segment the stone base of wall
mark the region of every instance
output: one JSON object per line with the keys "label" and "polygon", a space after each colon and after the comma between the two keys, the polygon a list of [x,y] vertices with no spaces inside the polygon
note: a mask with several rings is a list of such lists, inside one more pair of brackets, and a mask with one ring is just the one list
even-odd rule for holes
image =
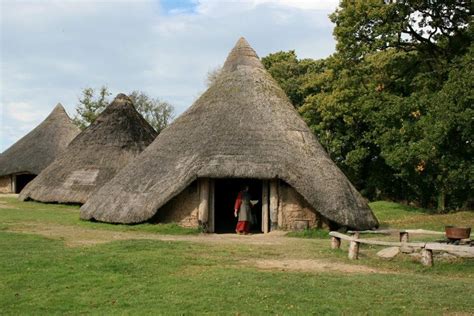
{"label": "stone base of wall", "polygon": [[198,226],[199,191],[197,181],[193,181],[188,187],[158,210],[157,214],[152,221],[159,223],[176,223],[183,227],[192,228],[197,228]]}
{"label": "stone base of wall", "polygon": [[11,176],[2,176],[4,177],[0,177],[0,193],[13,193],[12,190]]}
{"label": "stone base of wall", "polygon": [[[278,190],[278,229],[291,231],[296,230],[303,230],[307,228],[328,228],[328,221],[322,216],[293,188],[282,181],[279,181]],[[194,181],[192,184],[158,210],[152,222],[161,223],[176,223],[183,227],[194,228],[199,227],[198,218],[200,200],[199,187],[198,181]]]}
{"label": "stone base of wall", "polygon": [[279,189],[278,225],[281,230],[302,230],[308,228],[328,228],[327,220],[316,211],[295,189],[283,182],[280,182]]}

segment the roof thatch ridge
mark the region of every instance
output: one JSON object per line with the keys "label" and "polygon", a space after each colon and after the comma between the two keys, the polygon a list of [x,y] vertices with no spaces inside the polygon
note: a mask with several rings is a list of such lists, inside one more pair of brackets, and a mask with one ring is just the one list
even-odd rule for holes
{"label": "roof thatch ridge", "polygon": [[157,133],[141,115],[136,110],[131,99],[123,94],[119,94],[107,108],[82,132],[73,140],[65,151],[47,168],[24,188],[19,196],[21,200],[31,199],[46,202],[84,203],[90,195],[108,181],[122,168],[135,157],[153,141]]}
{"label": "roof thatch ridge", "polygon": [[350,228],[365,229],[376,227],[378,223],[366,202],[331,159],[276,82],[264,68],[244,39],[240,39],[227,58],[223,71],[216,80],[191,107],[166,128],[147,149],[112,180],[93,195],[81,208],[81,218],[116,223],[138,223],[152,218],[161,207],[179,193],[197,178],[237,178],[282,179],[303,196],[317,211],[330,220]]}
{"label": "roof thatch ridge", "polygon": [[222,68],[222,71],[232,71],[236,70],[240,66],[246,66],[259,68],[264,69],[264,67],[255,51],[253,49],[249,44],[244,37],[241,37],[236,44],[229,54]]}
{"label": "roof thatch ridge", "polygon": [[61,103],[58,103],[46,118],[40,124],[3,152],[0,156],[0,176],[18,173],[24,173],[38,174],[54,160],[58,154],[62,152],[73,139],[80,133],[80,129],[72,122]]}

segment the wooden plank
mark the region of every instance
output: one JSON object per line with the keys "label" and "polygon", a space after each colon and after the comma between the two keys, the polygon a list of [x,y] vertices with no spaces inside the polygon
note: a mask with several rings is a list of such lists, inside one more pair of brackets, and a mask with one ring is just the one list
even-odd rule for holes
{"label": "wooden plank", "polygon": [[435,243],[427,243],[425,248],[431,250],[445,251],[462,252],[468,253],[474,255],[474,247],[459,245],[454,245]]}
{"label": "wooden plank", "polygon": [[410,234],[431,235],[445,235],[445,232],[434,231],[430,230],[418,229],[387,229],[385,230],[372,230],[356,231],[350,230],[346,233],[351,234],[355,234],[353,233],[358,232],[362,234],[383,234],[385,235],[402,233],[405,232]]}
{"label": "wooden plank", "polygon": [[345,240],[350,241],[354,239],[352,236],[350,236],[334,231],[332,231],[328,234],[331,236],[339,238]]}
{"label": "wooden plank", "polygon": [[262,232],[267,234],[270,230],[269,229],[269,185],[267,180],[263,180],[262,183]]}
{"label": "wooden plank", "polygon": [[361,234],[380,234],[387,235],[394,234],[400,232],[397,230],[372,230],[356,231],[350,230],[346,232],[349,234],[354,234],[357,232]]}
{"label": "wooden plank", "polygon": [[429,235],[445,235],[445,232],[434,231],[430,230],[418,229],[403,229],[405,230],[401,230],[401,232],[406,232],[410,234],[414,234]]}
{"label": "wooden plank", "polygon": [[375,240],[359,239],[355,239],[355,241],[365,244],[374,245],[386,246],[395,247],[408,247],[418,249],[424,248],[426,243],[422,242],[414,242],[410,243],[400,242],[395,242],[379,241]]}
{"label": "wooden plank", "polygon": [[374,245],[386,246],[397,247],[401,247],[402,245],[407,247],[418,248],[424,248],[426,244],[427,243],[421,242],[406,243],[404,242],[397,242],[381,241],[366,239],[356,238],[337,232],[330,232],[329,235],[335,237],[345,240],[350,241],[354,241],[365,244]]}

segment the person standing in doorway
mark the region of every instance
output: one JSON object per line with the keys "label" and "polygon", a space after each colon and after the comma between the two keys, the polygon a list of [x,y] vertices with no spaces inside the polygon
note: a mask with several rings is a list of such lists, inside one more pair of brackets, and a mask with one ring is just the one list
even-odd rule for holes
{"label": "person standing in doorway", "polygon": [[237,234],[249,234],[250,230],[250,224],[252,214],[251,213],[251,203],[250,201],[251,197],[249,193],[249,187],[250,186],[246,185],[243,190],[239,192],[237,198],[235,202],[234,211],[234,216],[239,218],[238,219],[237,225],[235,230]]}

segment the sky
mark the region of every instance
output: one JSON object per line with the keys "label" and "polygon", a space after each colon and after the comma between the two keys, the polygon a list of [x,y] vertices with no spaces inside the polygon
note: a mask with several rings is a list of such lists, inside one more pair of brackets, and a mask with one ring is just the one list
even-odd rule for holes
{"label": "sky", "polygon": [[113,0],[0,0],[0,152],[5,150],[39,124],[52,110],[57,103],[61,103],[72,118],[75,114],[75,109],[82,90],[87,87],[98,88],[105,85],[112,93],[111,99],[117,94],[139,90],[168,102],[174,106],[176,116],[187,109],[199,95],[205,91],[207,73],[223,64],[227,55],[239,38],[244,36],[260,57],[279,51],[295,50],[299,58],[325,58],[335,51],[335,41],[332,35],[333,25],[327,16],[337,8],[338,0]]}

